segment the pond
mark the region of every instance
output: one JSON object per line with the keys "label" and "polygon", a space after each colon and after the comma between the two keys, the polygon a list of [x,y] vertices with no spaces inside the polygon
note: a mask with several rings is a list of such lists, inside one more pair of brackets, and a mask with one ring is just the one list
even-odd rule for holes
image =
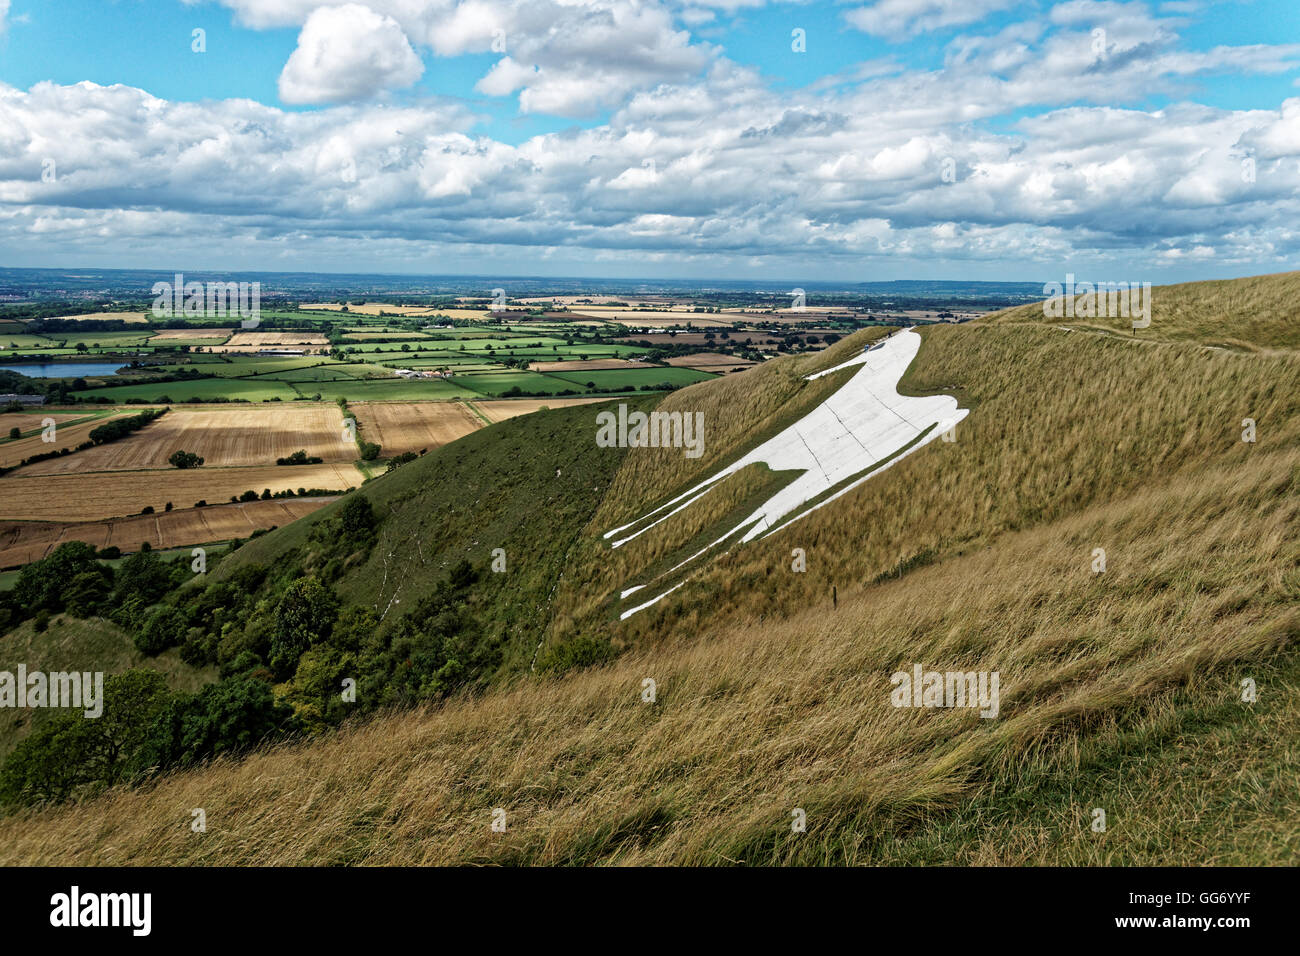
{"label": "pond", "polygon": [[40,378],[45,377],[56,378],[99,377],[111,375],[124,366],[120,363],[106,362],[40,362],[42,363],[0,364],[0,370],[16,372],[27,377]]}

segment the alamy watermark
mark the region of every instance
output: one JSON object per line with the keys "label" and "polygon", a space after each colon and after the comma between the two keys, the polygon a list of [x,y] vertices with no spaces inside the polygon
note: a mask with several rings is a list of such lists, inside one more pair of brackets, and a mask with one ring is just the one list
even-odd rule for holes
{"label": "alamy watermark", "polygon": [[619,403],[617,415],[611,411],[602,411],[596,415],[597,429],[596,442],[598,447],[645,448],[684,448],[686,458],[700,458],[704,449],[704,412],[628,412],[627,404]]}
{"label": "alamy watermark", "polygon": [[1082,317],[1101,318],[1125,317],[1133,319],[1132,328],[1147,328],[1151,322],[1151,282],[1076,282],[1074,273],[1068,273],[1064,284],[1055,281],[1044,284],[1043,293],[1048,297],[1043,303],[1043,313],[1046,318],[1056,319]]}
{"label": "alamy watermark", "polygon": [[217,317],[236,316],[242,318],[241,327],[245,329],[256,328],[260,322],[260,282],[186,282],[183,274],[177,273],[173,282],[159,282],[152,285],[151,293],[156,297],[152,309],[155,318],[185,317]]}
{"label": "alamy watermark", "polygon": [[999,672],[924,671],[922,665],[915,664],[911,673],[904,671],[895,672],[890,679],[895,688],[891,693],[891,703],[895,708],[912,707],[949,708],[979,708],[981,718],[997,718],[999,711]]}
{"label": "alamy watermark", "polygon": [[82,708],[85,717],[93,719],[102,716],[104,674],[100,672],[28,672],[25,664],[19,664],[16,672],[0,671],[0,707],[33,708]]}

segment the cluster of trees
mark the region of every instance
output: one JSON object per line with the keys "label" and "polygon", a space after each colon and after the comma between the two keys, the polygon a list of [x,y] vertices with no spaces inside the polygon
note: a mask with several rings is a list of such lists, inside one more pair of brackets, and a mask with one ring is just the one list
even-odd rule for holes
{"label": "cluster of trees", "polygon": [[345,568],[365,559],[376,541],[381,521],[364,495],[353,495],[314,527],[305,546],[284,553],[270,566],[245,564],[216,580],[212,574],[195,582],[187,562],[167,563],[148,550],[125,558],[116,570],[99,561],[105,554],[82,542],[71,542],[23,570],[13,590],[0,598],[0,631],[29,616],[65,612],[83,617],[106,616],[129,632],[141,653],[154,656],[175,647],[188,666],[217,666],[220,680],[195,694],[171,692],[157,672],[137,670],[106,678],[104,717],[93,721],[72,713],[49,719],[20,743],[0,770],[0,800],[16,803],[65,800],[114,784],[139,782],[158,772],[243,750],[288,735],[317,732],[377,708],[442,698],[463,688],[481,686],[500,664],[501,654],[487,627],[489,592],[478,587],[482,572],[462,560],[402,615],[379,616],[370,605],[345,605],[332,588]]}
{"label": "cluster of trees", "polygon": [[164,414],[167,408],[157,408],[144,411],[135,415],[107,422],[90,431],[88,437],[93,445],[98,445],[117,440],[137,431]]}
{"label": "cluster of trees", "polygon": [[200,466],[204,464],[205,459],[196,454],[182,450],[176,450],[168,459],[168,463],[174,467],[182,470]]}
{"label": "cluster of trees", "polygon": [[308,456],[306,450],[298,450],[289,456],[278,458],[276,464],[282,466],[291,466],[319,464],[323,462],[323,458],[316,456]]}

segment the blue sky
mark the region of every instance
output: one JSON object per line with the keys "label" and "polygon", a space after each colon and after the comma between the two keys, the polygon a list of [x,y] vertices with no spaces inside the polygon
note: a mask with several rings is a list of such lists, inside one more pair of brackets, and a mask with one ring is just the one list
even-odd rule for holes
{"label": "blue sky", "polygon": [[[300,269],[756,278],[774,274],[818,280],[933,278],[1040,279],[1074,271],[1167,281],[1285,270],[1296,261],[1300,142],[1300,5],[1288,0],[1219,3],[996,0],[894,0],[809,4],[735,0],[590,0],[582,4],[522,0],[0,0],[0,258],[13,265]],[[192,50],[193,30],[204,30],[205,52]],[[794,30],[803,31],[805,51],[791,49]]]}

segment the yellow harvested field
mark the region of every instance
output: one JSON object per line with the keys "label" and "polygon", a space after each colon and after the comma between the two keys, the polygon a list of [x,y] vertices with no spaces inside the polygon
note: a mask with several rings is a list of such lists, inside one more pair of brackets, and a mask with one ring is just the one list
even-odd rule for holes
{"label": "yellow harvested field", "polygon": [[69,541],[83,541],[100,548],[116,546],[124,552],[137,551],[144,540],[159,550],[246,538],[255,530],[286,525],[337,499],[331,497],[283,499],[177,510],[167,513],[95,522],[61,523],[23,522],[0,522],[0,568],[12,567],[42,558],[59,545]]}
{"label": "yellow harvested field", "polygon": [[91,521],[139,514],[146,505],[161,513],[169,500],[178,508],[190,508],[201,499],[215,505],[251,489],[259,494],[268,487],[274,492],[302,487],[339,491],[361,486],[364,476],[351,464],[326,464],[306,466],[278,466],[242,468],[214,468],[206,466],[185,470],[174,469],[23,477],[21,472],[0,478],[0,519],[61,522]]}
{"label": "yellow harvested field", "polygon": [[[443,314],[465,310],[442,310],[425,306],[400,306],[381,303],[367,303],[363,305],[347,305],[348,314],[376,316],[383,314],[417,316]],[[301,304],[300,309],[305,310],[342,311],[344,306],[334,303]],[[481,315],[481,311],[474,314]]]}
{"label": "yellow harvested field", "polygon": [[[42,433],[15,441],[0,442],[0,467],[10,467],[16,465],[25,458],[40,454],[59,451],[64,448],[73,449],[79,444],[87,440],[91,430],[122,415],[111,415],[102,417],[68,426],[59,426],[57,416],[53,416],[56,420],[53,442],[45,442]],[[83,453],[75,452],[58,460],[69,461]],[[35,424],[21,427],[40,427],[41,418],[37,418]]]}
{"label": "yellow harvested field", "polygon": [[190,329],[167,329],[156,332],[151,338],[155,340],[178,340],[207,339],[224,340],[233,334],[235,330],[231,328],[192,328]]}
{"label": "yellow harvested field", "polygon": [[677,356],[667,359],[667,364],[676,367],[691,367],[695,368],[738,365],[742,366],[754,364],[748,360],[721,353],[698,353],[682,356]]}
{"label": "yellow harvested field", "polygon": [[606,398],[595,397],[591,398],[559,398],[473,401],[473,406],[481,411],[494,423],[521,415],[538,411],[544,408],[554,409],[610,401]]}
{"label": "yellow harvested field", "polygon": [[653,367],[645,363],[632,361],[624,359],[594,359],[585,361],[575,360],[570,361],[532,362],[529,366],[530,370],[545,372],[590,371]]}
{"label": "yellow harvested field", "polygon": [[103,320],[117,320],[132,323],[147,323],[150,314],[142,312],[96,312],[57,317],[62,321]]}
{"label": "yellow harvested field", "polygon": [[57,424],[83,417],[83,413],[49,413],[37,411],[32,413],[0,413],[0,437],[7,437],[9,430],[14,427],[18,427],[24,432],[40,427],[44,418],[53,418]]}
{"label": "yellow harvested field", "polygon": [[306,331],[302,332],[237,332],[224,344],[203,347],[205,351],[217,353],[232,352],[255,352],[262,349],[293,347],[304,348],[308,351],[328,347],[328,341],[326,337],[317,333]]}
{"label": "yellow harvested field", "polygon": [[284,403],[275,407],[255,406],[250,408],[211,406],[196,408],[176,407],[142,429],[122,439],[75,454],[27,466],[20,475],[56,475],[146,469],[167,469],[169,456],[182,449],[206,459],[202,468],[269,466],[301,449],[328,462],[352,462],[358,455],[355,443],[344,439],[342,413],[337,405],[320,403]]}
{"label": "yellow harvested field", "polygon": [[484,426],[482,420],[460,402],[414,402],[410,403],[368,402],[353,402],[349,407],[359,418],[361,438],[381,445],[383,457],[435,449],[458,439]]}

